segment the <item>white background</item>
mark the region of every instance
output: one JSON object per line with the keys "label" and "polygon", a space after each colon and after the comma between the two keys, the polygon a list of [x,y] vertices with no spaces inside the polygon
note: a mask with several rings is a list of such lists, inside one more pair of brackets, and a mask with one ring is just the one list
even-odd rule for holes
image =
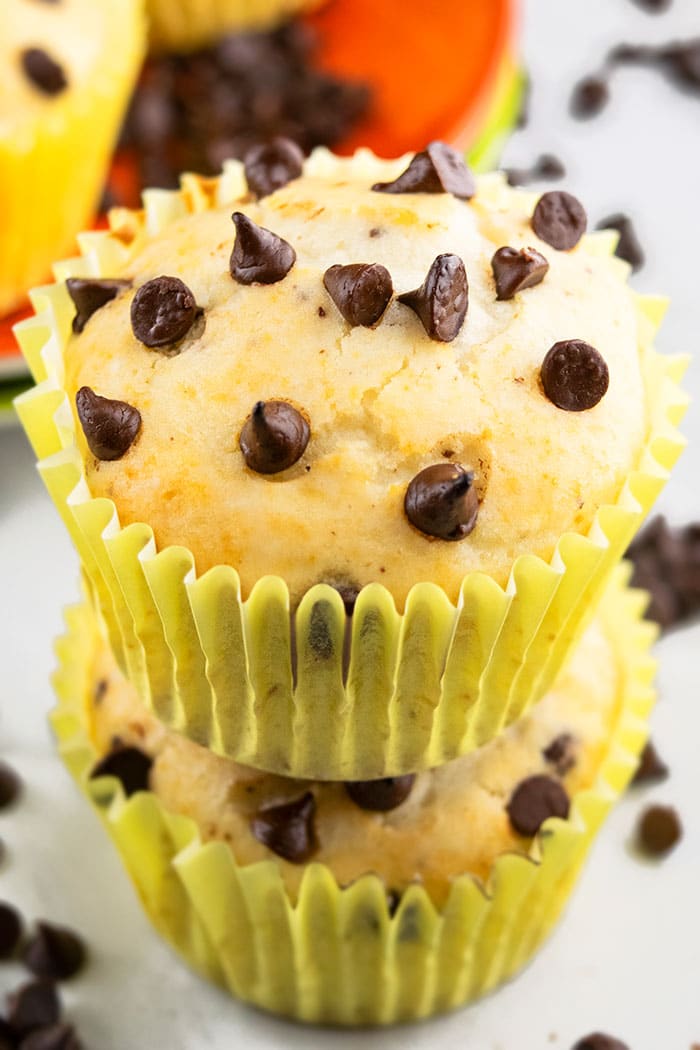
{"label": "white background", "polygon": [[[0,895],[18,903],[27,913],[75,924],[85,935],[94,953],[90,968],[65,993],[88,1050],[170,1050],[291,1048],[457,1050],[569,1050],[578,1037],[598,1028],[626,1041],[632,1050],[687,1050],[700,1039],[700,740],[700,625],[675,634],[659,645],[661,699],[654,718],[654,737],[672,768],[672,779],[657,787],[629,794],[608,822],[562,925],[538,959],[518,981],[481,1004],[444,1019],[385,1032],[340,1033],[299,1028],[250,1011],[188,973],[150,931],[107,839],[54,756],[44,717],[53,702],[47,681],[52,666],[51,641],[61,628],[61,606],[76,596],[77,561],[35,474],[23,436],[15,430],[0,432],[0,668],[0,751],[22,771],[28,782],[27,798],[14,812],[0,814],[0,834],[10,853],[0,872]],[[512,165],[528,164],[541,149],[559,153],[570,168],[566,186],[582,197],[594,222],[616,209],[634,214],[649,259],[635,282],[638,289],[668,292],[674,301],[659,340],[662,350],[696,352],[699,338],[700,264],[700,95],[683,97],[654,73],[627,69],[616,79],[612,103],[603,116],[583,124],[567,116],[567,97],[573,82],[596,65],[606,47],[622,40],[660,42],[678,34],[700,33],[700,0],[676,0],[669,15],[644,15],[628,0],[531,0],[525,17],[524,52],[534,80],[531,124],[511,141],[505,160]],[[652,799],[674,803],[682,813],[686,837],[673,855],[659,865],[640,862],[629,849],[630,835],[641,806]],[[693,409],[684,428],[692,442],[660,505],[677,522],[700,517],[700,426]],[[688,387],[700,395],[700,360],[690,369]],[[19,970],[0,970],[0,990],[19,979]]]}

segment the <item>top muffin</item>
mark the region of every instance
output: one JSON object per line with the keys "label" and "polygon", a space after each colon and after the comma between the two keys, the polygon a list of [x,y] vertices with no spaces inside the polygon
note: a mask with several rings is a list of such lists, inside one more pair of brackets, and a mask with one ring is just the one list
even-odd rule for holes
{"label": "top muffin", "polygon": [[218,563],[232,564],[240,573],[244,595],[267,573],[284,577],[295,600],[321,580],[352,592],[371,581],[382,582],[401,606],[413,584],[429,579],[456,601],[464,574],[480,569],[504,585],[516,557],[528,552],[549,560],[563,532],[587,533],[601,504],[615,502],[648,434],[649,412],[634,297],[625,284],[626,269],[585,234],[585,213],[574,197],[557,192],[538,198],[508,188],[498,176],[474,180],[455,152],[437,143],[413,157],[384,162],[363,151],[346,160],[318,150],[305,164],[290,146],[279,142],[229,169],[229,181],[239,186],[229,205],[182,215],[155,236],[135,221],[127,264],[112,282],[68,281],[77,312],[66,356],[66,386],[75,403],[90,492],[113,499],[123,524],[143,520],[153,526],[158,547],[181,543],[193,552],[199,573]]}

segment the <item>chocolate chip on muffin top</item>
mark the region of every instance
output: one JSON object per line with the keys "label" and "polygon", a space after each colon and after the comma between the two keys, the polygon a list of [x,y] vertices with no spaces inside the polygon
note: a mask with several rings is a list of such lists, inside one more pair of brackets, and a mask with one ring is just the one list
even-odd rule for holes
{"label": "chocolate chip on muffin top", "polygon": [[423,283],[418,289],[399,295],[399,302],[407,306],[416,313],[429,337],[437,341],[450,342],[456,338],[462,328],[467,314],[469,290],[467,276],[463,261],[456,255],[447,253],[437,257],[433,262]]}
{"label": "chocolate chip on muffin top", "polygon": [[474,178],[463,158],[456,150],[439,141],[431,142],[422,152],[415,154],[405,171],[391,182],[377,183],[372,186],[373,191],[393,194],[412,193],[450,193],[459,199],[468,200],[477,192]]}

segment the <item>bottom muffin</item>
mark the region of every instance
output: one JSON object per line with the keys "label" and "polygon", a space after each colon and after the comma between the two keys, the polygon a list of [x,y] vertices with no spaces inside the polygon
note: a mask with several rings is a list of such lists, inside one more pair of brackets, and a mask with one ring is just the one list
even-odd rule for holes
{"label": "bottom muffin", "polygon": [[588,631],[549,695],[529,714],[479,751],[417,776],[350,784],[298,781],[257,772],[220,757],[163,728],[148,713],[118,669],[88,604],[68,611],[69,634],[59,642],[60,665],[55,680],[60,704],[52,717],[65,761],[103,816],[153,922],[190,963],[249,1003],[302,1020],[344,1024],[377,1024],[423,1017],[473,1000],[516,972],[532,955],[560,913],[600,821],[634,773],[652,701],[653,662],[647,653],[654,629],[640,621],[644,595],[626,589],[619,573]]}

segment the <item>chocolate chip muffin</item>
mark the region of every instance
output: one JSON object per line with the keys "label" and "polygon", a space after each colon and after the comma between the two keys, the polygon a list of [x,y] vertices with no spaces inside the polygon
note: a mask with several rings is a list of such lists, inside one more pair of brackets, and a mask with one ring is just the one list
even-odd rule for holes
{"label": "chocolate chip muffin", "polygon": [[321,153],[306,163],[290,144],[280,143],[249,156],[237,202],[176,221],[154,239],[141,230],[118,277],[129,282],[108,305],[85,317],[85,286],[68,285],[78,305],[77,331],[66,351],[66,385],[76,410],[89,490],[114,500],[122,522],[148,521],[160,547],[183,543],[193,552],[198,573],[222,563],[236,566],[245,596],[268,573],[286,580],[294,603],[318,581],[358,588],[381,581],[402,608],[413,584],[431,580],[456,603],[464,575],[479,569],[504,587],[517,557],[528,552],[549,561],[562,533],[587,534],[601,505],[614,503],[638,459],[651,424],[637,312],[621,266],[583,237],[587,221],[581,204],[566,193],[547,193],[538,201],[486,179],[477,183],[453,150],[437,143],[412,159],[383,163],[363,153],[346,162]]}
{"label": "chocolate chip muffin", "polygon": [[[324,780],[369,780],[427,769],[483,745],[545,694],[597,603],[598,597],[683,446],[674,427],[682,415],[681,361],[660,358],[651,345],[660,314],[658,301],[633,297],[610,235],[586,235],[583,206],[566,192],[534,196],[510,189],[499,175],[476,180],[456,151],[436,141],[413,156],[383,162],[365,150],[344,161],[321,149],[305,161],[291,143],[278,139],[227,165],[220,179],[185,178],[181,192],[146,194],[144,212],[115,212],[110,232],[90,240],[90,255],[61,265],[51,305],[19,335],[41,386],[17,405],[42,460],[41,472],[81,553],[120,665],[158,718],[212,750],[269,773]],[[40,347],[35,324],[53,333]]]}
{"label": "chocolate chip muffin", "polygon": [[204,840],[227,842],[240,865],[275,858],[290,894],[297,894],[306,863],[313,859],[328,866],[341,886],[351,883],[370,870],[379,874],[387,888],[400,893],[416,881],[425,886],[436,905],[444,904],[454,875],[467,872],[485,881],[496,858],[506,851],[529,852],[533,837],[547,817],[567,818],[572,797],[592,787],[609,752],[611,737],[620,717],[625,685],[625,662],[600,622],[594,622],[549,694],[530,713],[489,744],[467,756],[421,774],[361,782],[327,783],[295,780],[262,773],[220,757],[166,729],[144,710],[132,686],[120,673],[104,640],[94,647],[87,704],[91,740],[101,758],[91,771],[92,778],[110,774],[121,780],[128,795],[140,790],[153,790],[167,810],[193,818]]}
{"label": "chocolate chip muffin", "polygon": [[340,784],[294,781],[255,772],[171,734],[144,712],[132,686],[120,675],[88,604],[69,611],[70,632],[58,645],[60,664],[55,680],[60,702],[52,718],[67,766],[102,816],[153,923],[190,963],[239,997],[272,1011],[307,1021],[374,1025],[424,1017],[475,999],[517,972],[531,957],[563,909],[600,822],[631,776],[646,734],[653,669],[647,650],[654,629],[638,622],[644,598],[637,592],[624,592],[619,575],[568,669],[534,712],[477,753],[421,775]]}
{"label": "chocolate chip muffin", "polygon": [[3,203],[3,227],[0,251],[0,316],[19,306],[32,286],[49,278],[51,263],[74,249],[76,235],[90,223],[100,195],[114,143],[143,54],[145,31],[140,0],[105,0],[97,5],[89,0],[66,0],[37,4],[36,0],[4,0],[0,12],[0,59],[4,73],[0,98],[0,198]]}

